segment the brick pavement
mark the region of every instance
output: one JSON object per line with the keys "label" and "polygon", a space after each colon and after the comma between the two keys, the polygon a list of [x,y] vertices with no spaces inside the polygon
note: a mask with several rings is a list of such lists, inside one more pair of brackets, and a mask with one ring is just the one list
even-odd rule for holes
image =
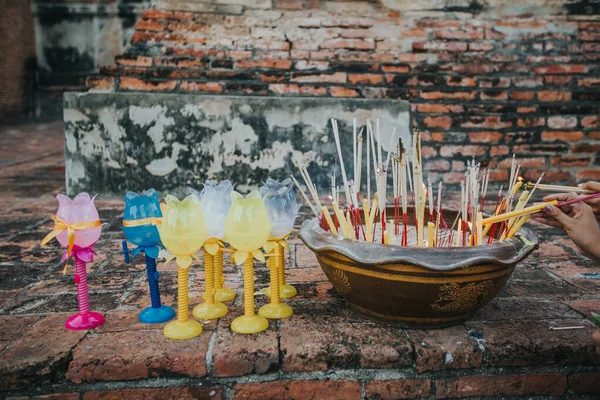
{"label": "brick pavement", "polygon": [[[91,309],[105,313],[106,323],[94,331],[74,332],[63,329],[64,319],[77,308],[72,269],[63,277],[59,261],[61,252],[55,243],[41,249],[39,244],[51,222],[50,217],[56,208],[55,194],[64,190],[63,159],[59,156],[62,143],[61,124],[31,125],[0,129],[0,152],[3,166],[0,172],[0,205],[2,209],[0,223],[0,398],[76,399],[255,398],[281,399],[334,398],[342,399],[443,398],[490,396],[570,396],[574,398],[592,398],[600,392],[600,360],[593,352],[590,329],[567,331],[549,331],[548,326],[589,325],[589,311],[600,310],[599,266],[579,254],[571,242],[558,231],[534,225],[541,238],[541,248],[518,267],[504,291],[469,322],[452,328],[426,331],[391,328],[366,321],[350,310],[322,273],[314,257],[297,238],[292,238],[292,253],[288,261],[288,277],[300,294],[289,302],[296,312],[290,319],[271,323],[268,331],[252,336],[233,334],[228,326],[232,318],[241,313],[242,272],[226,263],[227,282],[239,293],[227,317],[206,324],[202,336],[188,341],[170,341],[161,334],[162,325],[145,325],[138,322],[137,313],[149,304],[144,266],[140,260],[125,266],[120,253],[121,200],[99,198],[97,203],[102,221],[108,224],[97,247],[99,256],[89,267]],[[175,268],[159,264],[164,303],[173,305],[176,299]],[[194,265],[191,274],[191,306],[200,302],[202,270]],[[267,285],[267,270],[257,264],[257,288]],[[258,307],[265,302],[264,296],[255,296]]]}

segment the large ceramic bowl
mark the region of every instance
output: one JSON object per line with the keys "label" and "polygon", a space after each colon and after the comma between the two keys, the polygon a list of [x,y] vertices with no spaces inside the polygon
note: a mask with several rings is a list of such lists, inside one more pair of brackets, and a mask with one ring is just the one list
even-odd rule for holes
{"label": "large ceramic bowl", "polygon": [[[481,246],[448,248],[427,248],[392,246],[338,238],[320,228],[316,218],[303,223],[300,232],[300,238],[316,255],[323,270],[332,284],[346,299],[353,308],[369,318],[389,324],[410,328],[436,328],[454,325],[467,320],[475,311],[495,297],[506,284],[516,265],[538,247],[537,236],[528,228],[521,228],[517,235],[509,240]],[[454,221],[456,211],[444,211],[445,221]],[[393,215],[393,209],[388,209],[388,215]]]}

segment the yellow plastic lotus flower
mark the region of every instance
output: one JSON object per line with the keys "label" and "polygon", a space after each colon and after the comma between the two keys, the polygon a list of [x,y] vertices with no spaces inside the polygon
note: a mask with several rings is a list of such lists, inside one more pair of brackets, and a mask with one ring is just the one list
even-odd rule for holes
{"label": "yellow plastic lotus flower", "polygon": [[190,195],[180,202],[175,196],[167,195],[165,199],[167,204],[163,207],[163,217],[162,224],[158,226],[159,231],[162,242],[165,247],[176,259],[178,266],[182,268],[188,268],[192,262],[192,258],[196,252],[200,250],[206,239],[207,235],[205,224],[200,202],[195,195]]}
{"label": "yellow plastic lotus flower", "polygon": [[236,251],[234,258],[236,264],[241,265],[250,254],[260,261],[265,261],[263,253],[259,250],[265,243],[269,237],[270,233],[270,225],[267,211],[260,194],[258,191],[253,191],[245,198],[240,194],[234,191],[231,195],[232,200],[232,204],[225,223],[225,233],[227,240]]}

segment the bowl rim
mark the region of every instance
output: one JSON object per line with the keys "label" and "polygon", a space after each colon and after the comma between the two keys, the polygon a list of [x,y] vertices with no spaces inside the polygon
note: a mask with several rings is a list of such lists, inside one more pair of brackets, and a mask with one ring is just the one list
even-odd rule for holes
{"label": "bowl rim", "polygon": [[325,252],[337,252],[353,260],[359,264],[370,266],[390,264],[407,264],[434,271],[452,271],[480,265],[490,264],[507,267],[513,266],[525,258],[539,247],[538,238],[535,232],[525,227],[520,228],[517,235],[510,239],[500,242],[478,246],[460,247],[441,247],[427,248],[412,246],[384,245],[383,244],[352,240],[335,236],[321,228],[317,218],[313,218],[302,223],[298,236],[309,249],[317,254]]}

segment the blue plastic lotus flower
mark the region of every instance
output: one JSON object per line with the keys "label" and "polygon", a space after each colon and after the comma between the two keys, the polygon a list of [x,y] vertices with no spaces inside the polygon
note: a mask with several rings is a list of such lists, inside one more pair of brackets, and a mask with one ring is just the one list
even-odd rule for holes
{"label": "blue plastic lotus flower", "polygon": [[[124,212],[124,223],[123,230],[126,237],[130,242],[138,246],[133,252],[132,256],[135,257],[142,249],[149,257],[156,258],[158,255],[159,249],[163,247],[161,241],[157,226],[162,218],[162,214],[158,197],[158,193],[153,189],[149,189],[142,195],[132,192],[128,192],[124,198],[126,204]],[[130,226],[138,224],[138,226]]]}

